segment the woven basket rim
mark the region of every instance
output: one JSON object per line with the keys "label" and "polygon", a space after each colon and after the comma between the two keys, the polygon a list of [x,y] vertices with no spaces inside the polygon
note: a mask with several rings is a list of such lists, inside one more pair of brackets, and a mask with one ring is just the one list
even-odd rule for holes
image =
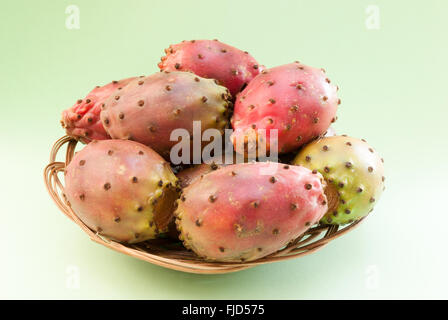
{"label": "woven basket rim", "polygon": [[[109,239],[92,230],[83,223],[68,204],[64,192],[64,185],[59,177],[73,158],[78,141],[69,136],[64,136],[55,142],[51,151],[49,164],[44,168],[44,179],[46,187],[51,197],[61,211],[74,222],[94,241],[111,249],[162,267],[189,273],[204,274],[219,274],[239,271],[259,265],[281,261],[304,256],[321,249],[333,240],[354,229],[363,221],[365,217],[343,227],[335,225],[320,225],[314,226],[279,251],[257,260],[246,262],[213,262],[203,260],[190,251],[182,247],[173,249],[168,247],[176,247],[176,240],[162,239],[150,240],[136,244],[124,244]],[[55,160],[61,150],[66,144],[65,158],[64,162]]]}

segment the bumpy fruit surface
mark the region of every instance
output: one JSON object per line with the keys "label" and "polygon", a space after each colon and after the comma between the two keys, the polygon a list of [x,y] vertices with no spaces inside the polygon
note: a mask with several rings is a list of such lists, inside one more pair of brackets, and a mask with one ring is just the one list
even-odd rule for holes
{"label": "bumpy fruit surface", "polygon": [[134,77],[117,81],[113,81],[107,85],[95,87],[84,99],[80,99],[70,108],[63,111],[61,123],[62,127],[66,130],[67,134],[84,143],[88,143],[93,140],[101,140],[110,139],[100,119],[101,106],[107,98],[113,94],[116,90],[120,90],[130,82],[136,78]]}
{"label": "bumpy fruit surface", "polygon": [[[267,150],[271,149],[271,130],[276,129],[278,133],[278,140],[272,139],[279,153],[285,153],[294,150],[313,139],[324,134],[335,117],[339,100],[336,95],[337,87],[331,84],[324,71],[298,63],[293,63],[265,70],[250,82],[248,86],[237,96],[232,123],[234,130],[232,140],[238,152],[243,153],[244,142],[247,150],[256,149],[258,144],[265,143],[264,136],[259,134],[258,129],[266,130]],[[243,142],[237,144],[237,140]]]}
{"label": "bumpy fruit surface", "polygon": [[162,57],[158,67],[162,70],[173,71],[177,70],[182,71],[190,71],[202,77],[207,78],[216,79],[221,84],[229,89],[231,94],[235,95],[257,75],[263,69],[254,58],[249,54],[234,47],[215,40],[193,40],[191,41],[184,41],[178,44],[172,45],[165,50],[166,56]]}
{"label": "bumpy fruit surface", "polygon": [[327,224],[346,224],[357,220],[365,216],[371,211],[383,192],[384,186],[384,173],[383,160],[376,151],[363,140],[345,136],[333,136],[317,140],[304,147],[294,160],[292,164],[301,165],[321,173],[327,182],[327,194],[329,202],[329,211],[320,222]]}
{"label": "bumpy fruit surface", "polygon": [[193,131],[193,121],[200,121],[202,131],[211,128],[222,130],[228,125],[228,110],[230,103],[230,96],[227,89],[216,84],[214,80],[201,78],[191,73],[185,72],[162,72],[136,79],[123,89],[107,99],[101,113],[101,118],[105,128],[113,139],[129,139],[148,145],[167,159],[169,156],[171,147],[178,143],[178,141],[170,141],[170,135],[174,129],[186,129],[192,137]]}
{"label": "bumpy fruit surface", "polygon": [[[230,165],[207,174],[184,189],[176,211],[176,223],[185,246],[204,259],[219,261],[248,261],[257,259],[277,251],[304,232],[327,212],[327,205],[320,174],[315,174],[303,167],[274,163],[260,162]],[[275,169],[269,172],[266,168]]]}
{"label": "bumpy fruit surface", "polygon": [[82,150],[77,153],[66,169],[66,196],[72,208],[79,218],[90,228],[100,234],[122,242],[133,243],[155,238],[159,232],[164,232],[172,218],[175,201],[178,196],[176,189],[177,180],[169,166],[155,151],[137,142],[122,140],[104,140],[92,142]]}

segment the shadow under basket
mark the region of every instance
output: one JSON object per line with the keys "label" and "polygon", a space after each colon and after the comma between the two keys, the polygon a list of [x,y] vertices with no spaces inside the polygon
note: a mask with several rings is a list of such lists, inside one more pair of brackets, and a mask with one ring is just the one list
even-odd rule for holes
{"label": "shadow under basket", "polygon": [[[64,174],[65,169],[72,159],[78,142],[69,136],[65,136],[57,141],[53,146],[50,157],[50,164],[44,169],[44,179],[49,193],[61,211],[69,218],[81,227],[84,232],[94,241],[111,249],[151,263],[163,267],[184,272],[202,274],[220,274],[234,272],[250,268],[259,265],[300,257],[310,254],[322,248],[331,241],[353,229],[361,223],[364,218],[342,227],[334,225],[318,225],[311,228],[299,237],[280,250],[263,258],[254,261],[237,263],[223,262],[213,262],[205,261],[198,257],[191,251],[184,248],[180,241],[167,238],[150,240],[135,244],[124,244],[108,239],[87,227],[78,217],[68,204],[65,195],[64,186],[59,176]],[[56,159],[58,154],[66,144],[65,161],[59,163]]]}

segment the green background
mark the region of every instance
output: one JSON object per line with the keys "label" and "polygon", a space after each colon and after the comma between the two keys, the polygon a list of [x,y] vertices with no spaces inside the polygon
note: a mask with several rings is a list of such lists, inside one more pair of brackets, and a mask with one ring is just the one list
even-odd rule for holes
{"label": "green background", "polygon": [[[140,1],[134,0],[124,1],[2,1],[0,16],[0,107],[1,174],[0,239],[0,298],[127,298],[171,299],[194,298],[227,299],[394,298],[448,298],[447,211],[448,145],[446,140],[448,48],[446,33],[448,29],[448,1],[388,1],[384,0],[306,1]],[[341,103],[335,128],[339,132],[366,139],[386,158],[387,188],[375,210],[362,226],[312,255],[303,258],[267,265],[234,274],[202,276],[168,270],[115,252],[94,243],[56,208],[45,190],[42,175],[52,143],[64,134],[59,124],[61,110],[70,106],[95,86],[126,77],[156,72],[159,59],[168,45],[182,39],[217,39],[250,52],[259,62],[270,67],[298,60],[312,66],[325,68],[332,81],[340,86]],[[65,8],[72,3],[80,8],[80,30],[67,30]],[[380,30],[370,30],[365,26],[367,5],[377,5],[380,10]],[[66,287],[68,266],[76,266],[80,273],[80,289],[71,289]]]}

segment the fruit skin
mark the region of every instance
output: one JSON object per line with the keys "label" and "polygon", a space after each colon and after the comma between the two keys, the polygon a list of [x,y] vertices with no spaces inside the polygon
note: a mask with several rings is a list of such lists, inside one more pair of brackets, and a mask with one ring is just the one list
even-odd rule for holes
{"label": "fruit skin", "polygon": [[92,142],[76,154],[66,169],[65,184],[66,195],[71,207],[77,215],[88,227],[102,235],[121,242],[134,243],[155,238],[158,234],[167,230],[178,194],[176,187],[177,179],[166,162],[153,150],[137,142],[122,140],[105,140]]}
{"label": "fruit skin", "polygon": [[161,70],[174,71],[190,71],[202,77],[207,78],[216,79],[221,84],[229,89],[231,94],[235,95],[257,75],[262,71],[263,67],[249,54],[234,47],[218,41],[219,40],[193,40],[182,42],[174,45],[170,45],[168,49],[165,49],[166,56],[162,57],[161,61],[158,65]]}
{"label": "fruit skin", "polygon": [[258,133],[259,129],[266,129],[267,150],[271,150],[270,141],[271,129],[278,129],[278,141],[273,141],[277,146],[279,153],[286,153],[294,150],[315,138],[324,134],[335,117],[338,105],[340,101],[337,97],[337,87],[331,84],[324,71],[295,62],[265,70],[250,82],[248,86],[239,94],[236,99],[232,123],[234,130],[231,138],[237,152],[243,153],[241,146],[236,145],[238,139],[247,143],[249,150],[256,150],[257,145],[265,140]]}
{"label": "fruit skin", "polygon": [[367,215],[378,201],[384,189],[384,171],[383,160],[377,152],[365,141],[346,136],[333,136],[317,140],[304,147],[292,163],[296,165],[302,165],[312,170],[316,170],[323,175],[330,189],[334,191],[335,200],[333,205],[329,195],[329,211],[320,222],[327,224],[334,224],[341,225],[355,221]]}
{"label": "fruit skin", "polygon": [[178,141],[170,141],[170,134],[175,129],[182,128],[187,130],[192,136],[193,130],[193,121],[201,121],[202,132],[209,128],[215,128],[222,131],[228,124],[229,107],[231,98],[227,89],[216,84],[214,80],[201,78],[191,73],[185,72],[162,72],[136,79],[127,86],[106,100],[101,114],[101,118],[105,128],[113,139],[130,139],[148,145],[168,160],[171,147],[178,143]]}
{"label": "fruit skin", "polygon": [[[175,213],[177,226],[181,234],[180,238],[186,247],[192,250],[199,256],[209,260],[234,262],[255,260],[275,252],[303,233],[323,216],[327,210],[326,198],[321,174],[313,174],[307,168],[276,163],[259,162],[230,165],[207,174],[184,189]],[[270,166],[276,169],[270,175],[266,174],[266,170]]]}
{"label": "fruit skin", "polygon": [[132,77],[117,81],[113,81],[103,86],[97,86],[83,99],[79,99],[72,107],[63,111],[61,122],[62,127],[66,130],[67,134],[86,144],[94,140],[103,140],[110,139],[100,119],[101,106],[104,102],[110,96],[116,91],[126,86],[130,82],[136,78]]}

